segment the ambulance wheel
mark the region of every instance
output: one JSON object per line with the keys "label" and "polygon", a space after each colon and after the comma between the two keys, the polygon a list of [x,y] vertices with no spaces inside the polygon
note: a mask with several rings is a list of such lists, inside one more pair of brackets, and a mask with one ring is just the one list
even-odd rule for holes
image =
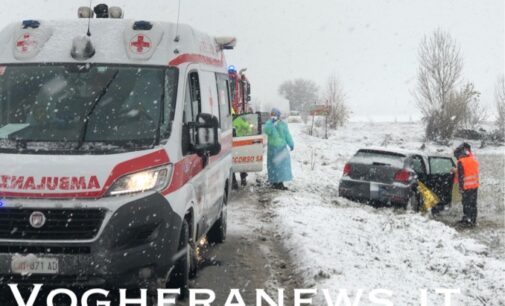
{"label": "ambulance wheel", "polygon": [[175,289],[180,288],[180,293],[179,298],[184,299],[188,296],[189,292],[189,278],[191,267],[191,253],[190,251],[191,247],[189,241],[189,228],[188,224],[185,219],[183,222],[178,248],[178,254],[181,256],[177,260],[175,264],[174,269],[171,274],[169,280],[167,284],[167,288]]}
{"label": "ambulance wheel", "polygon": [[227,226],[227,208],[228,194],[225,190],[223,197],[223,200],[220,218],[218,219],[208,233],[208,242],[212,244],[212,243],[216,244],[224,242],[226,238]]}

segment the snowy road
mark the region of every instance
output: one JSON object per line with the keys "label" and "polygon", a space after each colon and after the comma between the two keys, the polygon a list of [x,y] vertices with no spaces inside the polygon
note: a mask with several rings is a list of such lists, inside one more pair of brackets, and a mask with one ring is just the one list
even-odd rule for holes
{"label": "snowy road", "polygon": [[[281,238],[275,231],[273,220],[272,210],[268,201],[268,194],[264,194],[265,188],[260,188],[253,186],[249,186],[244,189],[233,193],[229,208],[228,225],[228,237],[224,244],[208,247],[203,254],[204,260],[197,277],[191,284],[192,288],[199,288],[212,289],[216,294],[216,300],[214,305],[224,305],[231,288],[239,289],[246,305],[256,305],[255,289],[262,288],[274,296],[278,287],[286,289],[286,305],[292,304],[290,293],[294,288],[301,288],[301,279],[295,275],[296,268],[291,263],[287,252],[284,248]],[[252,184],[254,179],[252,174],[248,181]],[[178,305],[186,305],[186,302],[182,302]]]}

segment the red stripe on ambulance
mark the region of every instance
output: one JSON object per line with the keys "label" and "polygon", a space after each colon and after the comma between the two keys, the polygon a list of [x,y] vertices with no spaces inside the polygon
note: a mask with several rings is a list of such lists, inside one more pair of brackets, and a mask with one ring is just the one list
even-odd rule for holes
{"label": "red stripe on ambulance", "polygon": [[223,67],[225,66],[225,62],[224,62],[223,58],[219,59],[213,58],[206,56],[198,54],[182,54],[177,57],[169,62],[170,67],[171,66],[177,66],[186,63],[198,63],[210,65],[212,66]]}
{"label": "red stripe on ambulance", "polygon": [[[103,196],[111,185],[120,177],[125,175],[146,169],[163,165],[169,163],[169,157],[163,149],[149,154],[142,156],[120,163],[114,167],[102,189],[96,176],[91,176],[87,179],[84,177],[43,177],[38,181],[29,177],[25,178],[21,176],[17,177],[11,176],[9,181],[5,175],[0,176],[0,188],[7,189],[13,189],[16,191],[0,191],[0,197],[16,197],[39,198],[98,198]],[[26,191],[33,190],[49,191],[56,190],[79,190],[80,187],[82,191],[86,189],[95,191],[59,193],[43,192],[32,193]]]}

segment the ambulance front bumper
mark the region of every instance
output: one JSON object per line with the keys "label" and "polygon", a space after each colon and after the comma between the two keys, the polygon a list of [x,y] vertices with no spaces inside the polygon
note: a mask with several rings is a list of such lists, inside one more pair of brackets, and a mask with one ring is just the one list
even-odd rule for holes
{"label": "ambulance front bumper", "polygon": [[[15,239],[8,239],[4,234],[0,240],[0,283],[5,284],[13,283],[26,284],[41,283],[48,286],[110,287],[114,288],[129,287],[137,287],[153,279],[165,279],[174,263],[173,256],[176,254],[182,221],[181,217],[175,213],[166,198],[157,193],[132,197],[119,197],[93,201],[89,203],[58,202],[50,204],[42,202],[37,205],[35,200],[8,200],[14,204],[5,206],[0,213],[0,217],[7,212],[12,219],[17,214],[25,214],[35,210],[47,213],[47,233],[32,231],[26,231],[24,238],[13,230]],[[90,235],[86,230],[78,231],[79,225],[84,229],[90,230],[82,212],[103,211],[99,227],[94,235]],[[78,220],[69,221],[68,231],[51,231],[49,225],[60,226],[54,219],[62,212],[80,217],[82,222]],[[19,220],[15,220],[21,229],[27,227]],[[51,267],[41,267],[34,262],[40,262]],[[21,266],[27,270],[20,271],[19,261],[25,263]],[[99,218],[97,214],[89,214],[93,218]]]}

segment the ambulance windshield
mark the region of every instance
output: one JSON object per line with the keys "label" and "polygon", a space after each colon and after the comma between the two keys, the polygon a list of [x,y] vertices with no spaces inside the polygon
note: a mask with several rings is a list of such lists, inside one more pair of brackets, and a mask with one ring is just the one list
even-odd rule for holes
{"label": "ambulance windshield", "polygon": [[31,146],[45,150],[99,151],[119,149],[124,150],[141,149],[154,146],[169,135],[175,107],[178,73],[177,68],[113,65],[65,64],[0,65],[0,150],[30,150]]}

